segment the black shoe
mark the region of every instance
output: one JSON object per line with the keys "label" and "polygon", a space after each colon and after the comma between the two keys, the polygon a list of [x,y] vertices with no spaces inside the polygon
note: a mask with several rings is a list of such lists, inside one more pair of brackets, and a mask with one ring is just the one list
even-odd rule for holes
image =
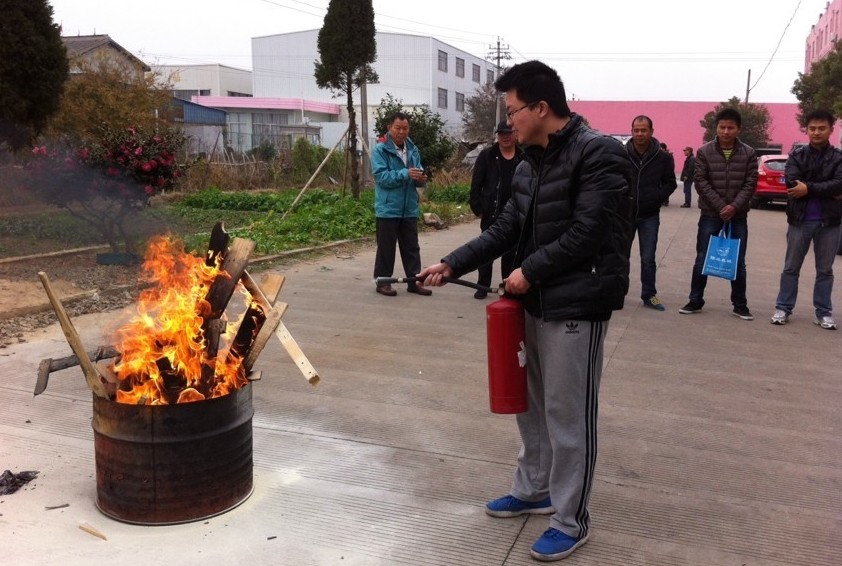
{"label": "black shoe", "polygon": [[693,314],[701,312],[703,305],[694,301],[690,301],[683,307],[679,309],[679,313],[684,314]]}
{"label": "black shoe", "polygon": [[408,288],[406,292],[417,294],[423,296],[428,296],[432,295],[432,291],[420,285],[416,285],[416,286]]}
{"label": "black shoe", "polygon": [[487,296],[487,291],[483,289],[482,289],[475,291],[474,298],[477,299],[485,299]]}
{"label": "black shoe", "polygon": [[376,292],[383,295],[388,296],[396,296],[397,292],[389,285],[380,286],[376,287]]}
{"label": "black shoe", "polygon": [[749,310],[747,306],[734,306],[732,314],[744,320],[750,321],[755,318]]}

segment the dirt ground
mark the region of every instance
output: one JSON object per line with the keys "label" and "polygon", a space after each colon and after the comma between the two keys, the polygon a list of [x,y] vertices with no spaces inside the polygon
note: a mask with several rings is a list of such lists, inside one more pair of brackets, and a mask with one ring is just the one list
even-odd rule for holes
{"label": "dirt ground", "polygon": [[29,332],[54,323],[57,319],[38,275],[39,270],[46,273],[52,289],[62,302],[71,317],[90,312],[105,311],[123,307],[135,299],[139,290],[139,266],[106,266],[96,264],[96,249],[84,252],[62,255],[49,255],[14,261],[6,259],[0,260],[0,348],[12,343],[25,341]]}

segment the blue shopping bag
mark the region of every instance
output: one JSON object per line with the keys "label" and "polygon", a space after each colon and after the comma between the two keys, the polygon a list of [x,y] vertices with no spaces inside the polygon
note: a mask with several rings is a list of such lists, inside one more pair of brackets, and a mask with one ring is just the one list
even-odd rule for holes
{"label": "blue shopping bag", "polygon": [[717,236],[711,235],[702,271],[702,275],[724,278],[732,281],[736,279],[739,254],[741,240],[738,238],[732,239],[730,222],[725,223]]}

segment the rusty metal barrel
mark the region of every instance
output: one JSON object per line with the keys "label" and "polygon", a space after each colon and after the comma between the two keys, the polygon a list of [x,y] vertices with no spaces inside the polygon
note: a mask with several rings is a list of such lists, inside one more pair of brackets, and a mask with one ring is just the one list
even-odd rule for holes
{"label": "rusty metal barrel", "polygon": [[226,512],[245,501],[253,492],[252,390],[249,384],[224,396],[197,402],[167,405],[129,405],[94,396],[92,425],[94,431],[97,486],[97,508],[106,515],[123,522],[147,525],[170,525],[200,520]]}

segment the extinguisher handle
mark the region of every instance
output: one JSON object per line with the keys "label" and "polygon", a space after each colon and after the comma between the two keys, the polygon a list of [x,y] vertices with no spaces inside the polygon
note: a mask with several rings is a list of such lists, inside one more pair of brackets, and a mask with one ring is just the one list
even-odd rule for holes
{"label": "extinguisher handle", "polygon": [[[443,277],[443,281],[446,283],[454,284],[501,295],[503,294],[503,289],[502,285],[498,288],[481,285],[456,278]],[[414,283],[424,280],[414,276],[412,277],[400,277],[396,278],[384,277],[379,277],[375,278],[375,285],[380,286],[401,283]]]}

